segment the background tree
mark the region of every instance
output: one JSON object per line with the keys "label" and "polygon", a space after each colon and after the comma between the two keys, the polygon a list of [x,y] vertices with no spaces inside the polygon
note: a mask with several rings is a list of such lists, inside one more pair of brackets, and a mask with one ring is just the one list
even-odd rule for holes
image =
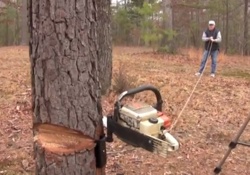
{"label": "background tree", "polygon": [[[104,8],[100,8],[99,15],[105,15],[111,13],[112,19],[105,18],[112,21],[112,26],[104,26],[100,21],[100,30],[103,25],[103,33],[112,32],[112,37],[113,44],[117,45],[138,46],[143,46],[152,47],[157,51],[162,51],[170,53],[177,53],[179,48],[190,47],[203,48],[203,44],[201,40],[202,31],[206,29],[208,20],[212,19],[216,21],[216,26],[221,30],[223,39],[221,45],[221,50],[228,54],[236,54],[249,55],[250,46],[249,41],[250,40],[248,31],[249,23],[249,0],[184,0],[180,1],[168,0],[112,0],[112,11],[105,10],[106,5],[110,4],[110,0],[103,4],[97,4]],[[25,19],[26,13],[25,1],[17,0],[0,0],[0,45],[18,45],[27,42],[28,34],[24,24],[26,23]],[[111,44],[103,45],[103,41],[111,38],[99,37],[102,44],[99,44],[100,52],[104,53],[104,51],[110,48]],[[104,94],[111,82],[102,83],[102,76],[100,78]],[[111,62],[104,56],[101,60],[107,62]],[[110,75],[109,68],[104,72],[108,74],[103,77]],[[171,25],[173,27],[166,27]]]}
{"label": "background tree", "polygon": [[28,35],[27,26],[27,5],[24,5],[28,2],[26,0],[20,1],[22,0],[13,0],[9,1],[5,0],[0,0],[0,46],[3,45],[19,45],[23,39],[24,38],[26,38],[26,45],[27,43],[27,33]]}
{"label": "background tree", "polygon": [[[100,9],[100,4],[105,4],[106,0],[91,0],[79,1],[75,0],[65,1],[61,0],[55,1],[44,0],[40,1],[29,0],[28,10],[29,14],[29,22],[31,39],[30,48],[32,91],[33,100],[32,100],[34,116],[33,119],[33,126],[35,142],[34,145],[34,155],[36,163],[36,174],[73,174],[77,175],[94,174],[104,174],[104,169],[96,169],[94,147],[94,140],[98,140],[103,133],[102,122],[102,111],[100,101],[100,87],[99,78],[100,74],[99,65],[103,52],[98,52],[100,40],[99,37],[104,35],[108,38],[109,32],[104,33],[100,33],[98,21],[102,21],[107,27],[109,20],[103,20],[101,16],[97,14]],[[111,53],[111,49],[105,50],[105,58],[110,59]],[[108,39],[101,42],[107,45]],[[107,62],[107,66],[111,67],[110,62]]]}
{"label": "background tree", "polygon": [[27,14],[28,16],[27,9],[27,0],[22,0],[22,5],[21,10],[20,14],[21,12],[21,25],[20,23],[21,27],[21,33],[20,31],[21,36],[21,40],[20,44],[23,45],[27,45],[28,43],[28,34],[27,19]]}
{"label": "background tree", "polygon": [[222,36],[225,36],[225,53],[228,53],[228,49],[229,35],[229,1],[227,0],[225,0],[225,3],[224,3],[226,7],[226,21],[226,25],[224,25],[225,21],[224,23],[223,21],[223,29],[227,28],[225,29],[227,30],[223,30],[223,33],[226,33]]}
{"label": "background tree", "polygon": [[102,20],[98,20],[98,44],[99,42],[98,56],[99,60],[98,61],[99,71],[101,72],[100,76],[101,90],[103,95],[111,85],[112,71],[112,48],[111,27],[111,7],[110,9],[111,1],[109,0],[105,0],[107,1],[97,1],[98,11],[98,19]]}
{"label": "background tree", "polygon": [[249,39],[248,34],[248,22],[249,14],[248,16],[249,10],[248,11],[249,6],[248,4],[249,4],[248,0],[245,0],[244,16],[244,39],[243,50],[243,54],[245,55],[249,55],[249,49],[250,51],[249,46],[249,42],[248,37]]}
{"label": "background tree", "polygon": [[[208,20],[212,19],[216,21],[216,26],[221,30],[223,39],[221,45],[221,49],[228,54],[241,54],[243,50],[249,50],[249,38],[247,33],[248,25],[248,20],[247,16],[249,12],[249,4],[247,0],[208,0],[204,1],[198,0],[185,0],[181,1],[163,0],[158,1],[154,0],[147,1],[143,0],[137,0],[127,1],[125,6],[122,0],[118,0],[116,4],[112,4],[113,42],[120,45],[134,45],[155,47],[159,50],[163,50],[173,54],[177,48],[192,47],[203,48],[203,44],[201,40],[202,31],[206,29]],[[172,23],[172,27],[166,27],[167,23]],[[176,49],[173,45],[178,46]],[[153,8],[157,6],[161,8]],[[149,25],[145,28],[145,24]],[[150,14],[148,13],[150,9]],[[245,53],[246,55],[250,53]]]}

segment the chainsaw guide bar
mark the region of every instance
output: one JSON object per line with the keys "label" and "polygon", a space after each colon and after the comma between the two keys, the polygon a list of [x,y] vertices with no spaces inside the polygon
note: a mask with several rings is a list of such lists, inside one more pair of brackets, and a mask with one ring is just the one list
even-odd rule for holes
{"label": "chainsaw guide bar", "polygon": [[[107,117],[108,129],[109,130],[113,131],[114,134],[123,141],[135,147],[140,147],[146,150],[160,155],[164,157],[166,157],[168,153],[169,146],[171,145],[167,144],[169,143],[163,142],[159,139],[145,135],[129,128],[122,126],[111,119],[111,117]],[[107,142],[112,142],[113,140],[113,138],[109,137],[107,137]]]}

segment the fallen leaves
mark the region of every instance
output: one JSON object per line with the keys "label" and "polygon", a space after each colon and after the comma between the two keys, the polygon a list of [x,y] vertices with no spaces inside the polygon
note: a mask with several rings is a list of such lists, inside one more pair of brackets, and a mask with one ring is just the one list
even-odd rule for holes
{"label": "fallen leaves", "polygon": [[25,170],[29,167],[29,162],[25,159],[26,160],[22,160],[22,165]]}
{"label": "fallen leaves", "polygon": [[[116,138],[113,143],[107,143],[108,161],[106,172],[109,175],[127,174],[132,175],[182,175],[186,174],[195,175],[203,175],[211,174],[218,162],[223,156],[227,148],[230,141],[234,136],[250,111],[250,80],[233,76],[222,76],[224,69],[228,72],[244,68],[245,71],[249,70],[250,61],[242,58],[231,58],[225,59],[218,65],[218,74],[214,80],[209,77],[209,65],[198,86],[173,133],[180,142],[181,146],[179,150],[171,154],[165,159],[138,148],[128,145]],[[28,47],[7,47],[0,49],[0,135],[0,174],[12,173],[13,174],[30,172],[34,171],[33,152],[31,98],[28,51]],[[145,84],[151,84],[160,89],[164,102],[164,112],[173,119],[175,119],[188,98],[197,79],[194,75],[199,65],[200,57],[199,52],[192,51],[185,55],[168,56],[152,53],[151,50],[145,48],[115,47],[113,54],[113,67],[116,72],[120,60],[129,65],[128,73],[132,75],[136,75],[138,85]],[[237,147],[224,166],[222,175],[250,174],[250,160],[248,155],[249,149],[242,147]],[[112,114],[114,104],[118,95],[111,92],[102,99],[103,115]],[[137,94],[133,99],[124,99],[124,102],[140,100],[151,104],[155,103],[155,97],[151,92]],[[240,139],[245,141],[249,141],[250,133],[250,128],[248,127]]]}

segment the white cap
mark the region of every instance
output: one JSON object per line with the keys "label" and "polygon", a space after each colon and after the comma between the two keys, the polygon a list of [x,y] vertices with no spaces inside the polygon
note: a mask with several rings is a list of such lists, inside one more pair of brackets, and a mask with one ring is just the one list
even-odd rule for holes
{"label": "white cap", "polygon": [[211,20],[207,23],[210,25],[215,25],[215,21]]}

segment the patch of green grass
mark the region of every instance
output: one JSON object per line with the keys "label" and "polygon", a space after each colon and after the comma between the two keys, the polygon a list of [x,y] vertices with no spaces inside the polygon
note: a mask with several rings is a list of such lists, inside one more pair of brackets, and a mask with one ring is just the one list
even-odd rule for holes
{"label": "patch of green grass", "polygon": [[223,76],[232,77],[238,78],[242,78],[249,79],[250,81],[250,71],[235,69],[233,70],[226,70],[223,72],[222,73]]}

